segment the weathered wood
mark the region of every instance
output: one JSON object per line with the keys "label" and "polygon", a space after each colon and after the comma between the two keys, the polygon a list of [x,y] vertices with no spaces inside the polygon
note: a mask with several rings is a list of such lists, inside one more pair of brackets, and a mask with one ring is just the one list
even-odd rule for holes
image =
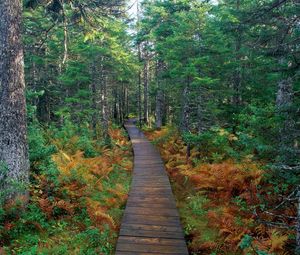
{"label": "weathered wood", "polygon": [[147,237],[141,237],[137,238],[135,237],[121,236],[119,239],[119,243],[129,243],[136,244],[159,245],[179,246],[185,246],[185,242],[182,241],[184,240],[176,239],[159,238]]}
{"label": "weathered wood", "polygon": [[[156,255],[160,253],[152,253],[136,252],[126,252],[120,251],[119,250],[118,255],[148,255],[154,254]],[[182,253],[164,253],[164,255],[182,255]]]}
{"label": "weathered wood", "polygon": [[177,239],[184,240],[183,234],[179,232],[166,231],[154,230],[133,229],[123,228],[122,230],[121,228],[120,234],[121,236],[125,236],[144,237],[153,237],[160,238]]}
{"label": "weathered wood", "polygon": [[140,207],[128,206],[127,210],[128,212],[133,214],[148,215],[153,215],[170,216],[174,216],[178,217],[178,211],[175,209],[163,208],[159,208],[159,209],[151,207],[151,204],[148,208],[142,207]]}
{"label": "weathered wood", "polygon": [[141,255],[146,254],[163,254],[184,255],[188,253],[175,201],[167,174],[162,160],[158,151],[135,126],[131,120],[125,125],[132,141],[135,158],[134,159],[134,168],[132,185],[122,222],[116,250],[116,255],[124,255],[128,254],[133,255],[137,254]]}
{"label": "weathered wood", "polygon": [[171,253],[171,254],[180,252],[180,254],[185,254],[186,250],[186,247],[182,246],[176,246],[156,245],[138,244],[126,243],[118,243],[117,248],[117,252],[120,251],[128,251],[139,252],[156,253],[163,254],[167,253]]}

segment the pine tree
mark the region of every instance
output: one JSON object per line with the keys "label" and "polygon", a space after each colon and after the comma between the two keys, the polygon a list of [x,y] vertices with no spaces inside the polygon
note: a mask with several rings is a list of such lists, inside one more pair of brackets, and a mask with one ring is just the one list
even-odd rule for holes
{"label": "pine tree", "polygon": [[22,12],[20,0],[13,0],[11,1],[1,1],[0,4],[0,135],[0,174],[1,192],[4,193],[5,198],[13,198],[18,195],[24,193],[24,186],[28,181],[29,171],[26,117],[25,90],[23,53],[21,35],[21,20]]}

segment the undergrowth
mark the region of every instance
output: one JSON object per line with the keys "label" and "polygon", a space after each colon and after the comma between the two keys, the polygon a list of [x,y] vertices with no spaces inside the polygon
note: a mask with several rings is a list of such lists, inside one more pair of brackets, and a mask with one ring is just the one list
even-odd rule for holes
{"label": "undergrowth", "polygon": [[122,130],[116,127],[111,127],[109,133],[113,143],[108,147],[103,143],[93,139],[88,129],[80,129],[68,122],[63,128],[50,128],[45,131],[37,125],[29,127],[29,134],[31,169],[30,200],[26,208],[22,208],[15,202],[6,203],[0,209],[0,254],[22,254],[26,255],[43,254],[55,255],[64,254],[80,254],[84,255],[113,254],[117,235],[129,188],[131,176],[132,164],[130,144]]}
{"label": "undergrowth", "polygon": [[[237,142],[240,138],[224,130],[214,131],[209,134],[203,134],[199,143],[195,142],[191,152],[191,157],[187,160],[185,142],[176,129],[169,127],[165,127],[158,131],[145,130],[146,135],[153,143],[157,145],[165,162],[166,168],[170,177],[184,227],[186,237],[191,254],[208,254],[212,255],[227,254],[257,254],[261,255],[274,254],[294,254],[292,250],[294,245],[295,233],[292,228],[296,211],[295,207],[291,204],[276,209],[277,204],[281,202],[288,188],[276,187],[270,178],[266,174],[265,163],[256,160],[254,156],[249,154],[242,155],[237,153],[231,142]],[[185,141],[190,138],[185,137]],[[283,228],[280,226],[288,226]]]}

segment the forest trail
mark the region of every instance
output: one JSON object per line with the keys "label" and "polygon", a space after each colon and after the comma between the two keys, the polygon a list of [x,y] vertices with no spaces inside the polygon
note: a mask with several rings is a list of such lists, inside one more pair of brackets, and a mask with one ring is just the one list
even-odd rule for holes
{"label": "forest trail", "polygon": [[183,255],[188,253],[178,213],[168,177],[167,176],[163,162],[159,153],[138,128],[134,124],[133,120],[129,120],[125,125],[132,142],[134,153],[134,169],[131,189],[122,222],[116,249],[116,255],[155,254],[164,254]]}

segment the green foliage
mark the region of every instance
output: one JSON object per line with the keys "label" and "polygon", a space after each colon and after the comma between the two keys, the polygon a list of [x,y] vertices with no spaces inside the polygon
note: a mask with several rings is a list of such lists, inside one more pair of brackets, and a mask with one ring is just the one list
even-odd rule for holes
{"label": "green foliage", "polygon": [[[50,131],[50,135],[59,142],[57,145],[60,150],[64,150],[69,151],[73,154],[79,151],[83,151],[86,157],[94,157],[100,154],[97,151],[97,143],[93,139],[93,132],[90,130],[88,125],[81,124],[80,126],[76,125],[69,120],[65,120],[63,126],[58,128],[56,127],[51,127]],[[99,142],[99,147],[101,144]]]}
{"label": "green foliage", "polygon": [[226,130],[218,127],[214,127],[208,131],[206,131],[198,135],[189,133],[183,135],[183,138],[186,143],[197,147],[201,154],[202,161],[207,161],[205,160],[216,162],[220,162],[229,158],[239,158],[239,153],[234,148],[233,144],[235,143],[236,137],[232,135]]}
{"label": "green foliage", "polygon": [[38,122],[30,123],[30,124],[28,128],[28,135],[29,151],[30,161],[34,169],[38,170],[43,167],[43,163],[45,164],[49,163],[52,153],[53,155],[56,151],[56,147],[53,145],[49,144],[49,141],[47,141],[45,133],[39,125]]}
{"label": "green foliage", "polygon": [[[7,179],[9,181],[7,177],[8,172],[9,170],[7,166],[6,162],[2,161],[0,161],[0,187],[4,187],[6,183]],[[5,201],[6,198],[8,194],[6,189],[1,188],[0,191],[0,209],[1,207]]]}
{"label": "green foliage", "polygon": [[[247,235],[245,235],[242,239],[239,245],[239,247],[243,250],[248,249],[253,250],[251,251],[256,253],[254,254],[263,255],[272,255],[264,251],[262,251],[253,247],[253,238],[251,236]],[[246,253],[249,254],[251,253]]]}
{"label": "green foliage", "polygon": [[245,249],[251,247],[251,246],[253,239],[251,236],[247,235],[245,235],[242,239],[239,245],[239,246],[241,249]]}
{"label": "green foliage", "polygon": [[109,228],[110,227],[106,225],[103,231],[98,230],[100,229],[94,228],[90,228],[83,232],[77,235],[75,241],[76,242],[82,247],[80,250],[79,254],[87,254],[91,255],[101,252],[99,253],[106,254],[112,254],[113,250],[114,247],[111,245],[110,241],[112,237],[112,234]]}

